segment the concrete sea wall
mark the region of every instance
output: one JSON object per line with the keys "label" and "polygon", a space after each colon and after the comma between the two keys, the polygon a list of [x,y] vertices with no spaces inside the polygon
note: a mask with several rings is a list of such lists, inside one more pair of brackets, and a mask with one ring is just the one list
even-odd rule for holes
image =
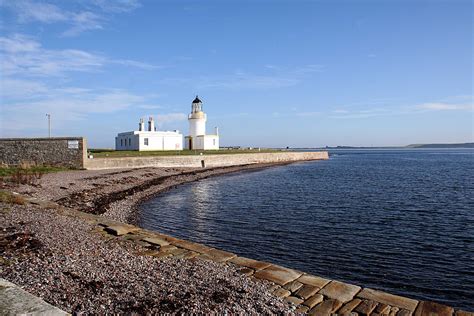
{"label": "concrete sea wall", "polygon": [[87,146],[86,139],[82,137],[55,137],[51,138],[6,138],[0,139],[0,163],[11,166],[15,166],[24,163],[28,163],[38,165],[59,166],[77,168],[83,168],[87,153]]}
{"label": "concrete sea wall", "polygon": [[272,163],[317,160],[325,160],[329,158],[327,151],[319,152],[287,152],[265,153],[237,154],[198,155],[180,156],[164,156],[142,157],[101,158],[86,159],[84,167],[87,169],[95,170],[104,169],[127,168],[154,167],[204,167],[215,167],[234,166],[261,163]]}

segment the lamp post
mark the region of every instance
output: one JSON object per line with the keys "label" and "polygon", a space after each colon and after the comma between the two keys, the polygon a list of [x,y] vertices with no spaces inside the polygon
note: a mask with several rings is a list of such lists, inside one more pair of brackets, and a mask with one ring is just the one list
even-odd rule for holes
{"label": "lamp post", "polygon": [[51,138],[51,116],[50,114],[46,114],[46,115],[48,119],[48,137]]}

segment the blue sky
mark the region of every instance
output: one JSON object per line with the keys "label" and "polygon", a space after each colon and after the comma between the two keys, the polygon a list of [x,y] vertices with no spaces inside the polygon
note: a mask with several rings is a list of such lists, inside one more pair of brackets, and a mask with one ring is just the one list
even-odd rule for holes
{"label": "blue sky", "polygon": [[79,0],[74,1],[0,0],[0,137],[47,136],[47,113],[51,113],[53,136],[86,136],[91,147],[112,147],[116,133],[136,129],[140,117],[154,116],[160,129],[188,131],[186,118],[196,93],[203,101],[208,117],[208,131],[219,125],[222,145],[311,147],[331,145],[371,146],[442,142],[472,142],[474,137],[473,86],[473,6],[471,1],[410,1],[406,0],[356,1],[226,1]]}

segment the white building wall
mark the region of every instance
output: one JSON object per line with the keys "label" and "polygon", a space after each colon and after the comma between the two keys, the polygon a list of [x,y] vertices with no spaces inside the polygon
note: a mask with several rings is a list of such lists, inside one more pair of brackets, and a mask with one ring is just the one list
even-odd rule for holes
{"label": "white building wall", "polygon": [[215,135],[206,135],[203,140],[204,142],[204,149],[207,150],[218,150],[219,148],[219,136]]}
{"label": "white building wall", "polygon": [[139,142],[138,135],[134,134],[134,132],[130,132],[128,133],[120,133],[116,138],[116,150],[139,150]]}
{"label": "white building wall", "polygon": [[[219,136],[217,135],[199,135],[201,136],[192,137],[192,150],[218,150],[219,148]],[[185,148],[190,150],[189,145],[189,141],[190,137],[189,136],[185,138]]]}
{"label": "white building wall", "polygon": [[163,150],[182,150],[183,148],[183,139],[182,135],[178,135],[180,136],[171,136],[165,137],[163,142],[164,146]]}
{"label": "white building wall", "polygon": [[[152,132],[146,131],[142,132],[138,131],[121,133],[116,137],[116,150],[136,150],[143,151],[166,150],[182,150],[183,138],[182,134],[175,132]],[[147,139],[148,145],[144,145]]]}

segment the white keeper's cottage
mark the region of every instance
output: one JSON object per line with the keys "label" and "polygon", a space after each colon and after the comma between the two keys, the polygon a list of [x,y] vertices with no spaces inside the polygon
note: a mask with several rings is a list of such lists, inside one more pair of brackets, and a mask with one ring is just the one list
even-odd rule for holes
{"label": "white keeper's cottage", "polygon": [[118,134],[115,140],[115,146],[116,150],[129,150],[148,151],[171,150],[183,150],[183,135],[178,131],[156,131],[154,124],[153,116],[148,119],[148,130],[145,131],[144,120],[140,119],[138,131],[123,132]]}

